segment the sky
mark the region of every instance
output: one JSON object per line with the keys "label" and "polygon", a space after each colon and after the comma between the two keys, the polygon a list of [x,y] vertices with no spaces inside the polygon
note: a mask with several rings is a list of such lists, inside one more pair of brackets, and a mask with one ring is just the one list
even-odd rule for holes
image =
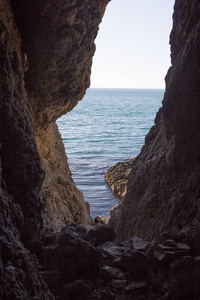
{"label": "sky", "polygon": [[175,0],[111,0],[107,7],[98,35],[95,41],[96,47],[96,52],[93,61],[91,80],[91,87],[96,88],[153,88],[164,89],[165,85],[164,78],[170,65],[170,54],[169,37],[172,27],[172,20],[173,8]]}

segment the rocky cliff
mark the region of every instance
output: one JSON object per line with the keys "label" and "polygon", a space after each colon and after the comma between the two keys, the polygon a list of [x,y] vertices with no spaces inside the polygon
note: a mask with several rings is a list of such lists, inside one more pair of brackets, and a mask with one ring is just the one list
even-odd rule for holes
{"label": "rocky cliff", "polygon": [[88,86],[89,88],[92,59],[95,49],[94,40],[97,34],[98,26],[101,21],[108,0],[90,2],[92,1],[28,1],[21,0],[17,1],[13,1],[13,10],[16,22],[22,38],[23,49],[27,58],[28,56],[25,78],[26,87],[34,117],[36,141],[41,159],[46,172],[42,188],[47,202],[46,207],[46,212],[54,229],[60,229],[67,223],[74,221],[86,224],[92,222],[87,210],[82,194],[76,187],[72,179],[61,137],[56,126],[55,122],[58,118],[72,109],[83,97]]}
{"label": "rocky cliff", "polygon": [[33,251],[37,246],[40,233],[45,224],[48,228],[59,229],[67,223],[74,221],[85,224],[92,222],[81,192],[76,187],[72,179],[62,141],[55,122],[58,117],[72,109],[83,96],[89,84],[92,59],[95,49],[94,40],[108,0],[102,1],[20,1],[1,0],[0,5],[0,92],[1,99],[0,110],[0,180],[1,184],[0,197],[1,204],[0,233],[0,251],[1,255],[0,266],[1,280],[0,299],[54,299],[38,271],[39,264],[36,258],[26,249],[24,245]]}
{"label": "rocky cliff", "polygon": [[[132,172],[129,179],[126,197],[119,212],[120,216],[117,225],[117,236],[120,241],[136,233],[146,239],[132,238],[118,245],[112,242],[116,233],[104,225],[98,225],[87,233],[86,227],[76,224],[92,222],[82,195],[75,186],[68,166],[63,144],[55,122],[58,117],[72,109],[83,96],[89,84],[90,70],[95,47],[94,42],[105,8],[109,0],[74,0],[70,1],[58,0],[33,1],[27,0],[1,0],[0,8],[0,177],[0,299],[6,300],[15,299],[58,299],[81,300],[116,299],[120,300],[139,299],[199,299],[199,257],[188,256],[199,250],[198,238],[199,218],[199,97],[200,91],[199,76],[199,42],[199,0],[184,1],[176,0],[174,16],[174,25],[171,36],[172,56],[172,67],[166,76],[166,91],[162,109],[157,113],[155,125],[148,134],[141,154],[131,162]],[[175,231],[171,233],[163,233],[159,241],[147,242],[147,238],[157,237],[165,229]],[[179,242],[186,240],[190,243],[190,247]],[[78,222],[64,226],[73,221]]]}
{"label": "rocky cliff", "polygon": [[[175,4],[175,8],[173,16],[173,27],[170,38],[171,50],[171,57],[172,65],[167,74],[166,79],[166,90],[163,101],[162,107],[157,114],[155,120],[155,124],[147,135],[141,152],[134,161],[131,174],[129,177],[127,191],[123,204],[119,208],[112,212],[111,223],[113,227],[116,222],[116,214],[120,215],[116,227],[118,239],[122,240],[127,238],[134,234],[143,237],[152,239],[158,237],[161,232],[165,230],[173,231],[177,233],[188,242],[196,245],[196,249],[200,250],[200,246],[198,236],[199,229],[200,189],[200,171],[199,167],[200,159],[200,140],[199,136],[200,128],[200,39],[200,11],[199,0],[187,1],[177,0]],[[118,166],[114,169],[116,174]],[[110,170],[112,174],[114,170]]]}

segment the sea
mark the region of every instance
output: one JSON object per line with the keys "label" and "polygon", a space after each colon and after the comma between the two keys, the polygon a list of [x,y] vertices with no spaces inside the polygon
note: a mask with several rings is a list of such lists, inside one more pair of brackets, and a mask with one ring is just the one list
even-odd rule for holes
{"label": "sea", "polygon": [[57,122],[62,137],[73,179],[78,187],[83,193],[85,201],[89,202],[91,214],[93,218],[100,215],[107,219],[111,208],[118,204],[118,200],[112,193],[103,176],[109,168],[119,162],[123,162],[138,155],[144,143],[144,138],[153,124],[156,113],[161,105],[164,93],[164,90],[146,89],[97,89],[89,88],[84,97],[73,110],[66,115],[61,117]]}

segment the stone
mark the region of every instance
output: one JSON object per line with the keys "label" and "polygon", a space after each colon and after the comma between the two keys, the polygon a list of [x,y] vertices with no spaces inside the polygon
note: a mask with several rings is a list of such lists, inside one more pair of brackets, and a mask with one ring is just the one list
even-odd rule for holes
{"label": "stone", "polygon": [[176,234],[172,232],[164,231],[166,232],[162,232],[160,239],[160,242],[164,244],[164,241],[171,240],[177,242],[178,242],[178,238],[177,234]]}
{"label": "stone", "polygon": [[149,242],[143,240],[143,239],[136,237],[134,237],[130,240],[129,240],[133,250],[135,250],[145,252],[147,247],[149,244]]}
{"label": "stone", "polygon": [[109,266],[103,266],[101,269],[101,276],[104,281],[108,283],[109,282],[114,279],[124,280],[125,279],[125,275],[124,274],[120,269],[111,267]]}
{"label": "stone", "polygon": [[185,256],[178,260],[177,260],[171,264],[170,271],[168,277],[168,281],[167,286],[168,292],[165,299],[175,299],[179,298],[184,299],[190,299],[192,294],[192,299],[197,299],[199,298],[200,288],[200,258],[198,257]]}
{"label": "stone", "polygon": [[[200,201],[198,196],[200,192],[199,151],[200,147],[199,130],[200,92],[199,75],[200,29],[199,19],[200,9],[198,0],[185,1],[176,0],[173,18],[173,29],[170,37],[172,65],[166,75],[166,90],[161,108],[155,117],[155,125],[150,129],[140,154],[132,161],[121,163],[111,169],[109,186],[120,180],[127,188],[126,195],[117,207],[111,211],[109,226],[116,230],[118,243],[136,235],[145,240],[158,239],[163,231],[162,239],[158,243],[146,248],[147,254],[141,249],[130,251],[128,241],[118,248],[111,244],[111,250],[100,251],[85,240],[85,229],[76,224],[64,227],[70,223],[94,224],[82,194],[76,187],[69,168],[61,137],[55,122],[57,118],[73,109],[82,98],[90,84],[91,63],[95,50],[94,41],[107,4],[109,0],[84,1],[80,0],[64,1],[59,0],[45,1],[20,0],[16,1],[1,0],[0,5],[0,113],[0,286],[0,299],[21,299],[69,300],[84,297],[88,300],[111,299],[115,300],[146,299],[146,288],[150,299],[199,299],[200,289],[200,258],[189,254],[198,254],[200,249],[199,232]],[[106,229],[91,239],[95,245],[114,238],[114,233]],[[157,251],[157,257],[151,259],[150,250]],[[104,255],[109,265],[104,265]],[[100,279],[101,273],[104,277],[106,282]]]}
{"label": "stone", "polygon": [[69,297],[69,299],[78,300],[87,300],[91,294],[94,287],[91,281],[81,280],[77,280],[72,283],[64,286],[64,290],[63,293],[65,296],[65,298],[67,294]]}
{"label": "stone", "polygon": [[43,253],[40,257],[40,261],[45,271],[43,274],[47,283],[51,286],[51,289],[55,294],[57,287],[52,286],[52,281],[53,275],[56,271],[61,284],[65,285],[79,279],[89,280],[93,281],[97,276],[100,265],[101,257],[101,253],[96,249],[89,243],[84,240],[79,234],[80,233],[65,227],[65,229],[56,234],[55,240],[49,244],[45,245]]}
{"label": "stone", "polygon": [[141,279],[145,280],[148,272],[149,271],[154,271],[155,267],[155,262],[149,257],[145,254],[141,252],[135,250],[128,253],[125,253],[121,258],[121,264],[123,267],[125,269],[133,275],[134,275],[134,278]]}
{"label": "stone", "polygon": [[82,225],[74,222],[72,223],[67,225],[60,231],[65,232],[72,231],[79,235],[81,238],[86,239],[87,233],[87,229]]}
{"label": "stone", "polygon": [[[162,232],[173,232],[185,243],[191,245],[195,244],[196,249],[200,248],[199,235],[199,220],[200,204],[199,200],[200,188],[199,154],[200,144],[199,134],[200,128],[199,119],[196,113],[200,111],[200,104],[197,100],[200,96],[199,71],[200,33],[199,26],[199,20],[200,8],[197,0],[188,1],[176,0],[174,8],[173,21],[173,27],[170,38],[172,64],[165,78],[166,88],[162,104],[155,118],[155,123],[145,138],[145,144],[131,166],[131,172],[128,177],[127,191],[118,214],[118,222],[114,221],[118,242],[128,239],[132,236],[137,236],[144,239],[151,240],[155,238],[159,238]],[[111,167],[105,177],[110,185],[126,176],[126,167],[129,161]],[[108,221],[112,224],[112,215]]]}
{"label": "stone", "polygon": [[89,241],[93,240],[94,245],[97,246],[102,244],[108,241],[113,241],[115,238],[115,231],[110,228],[106,226],[102,225],[100,226],[94,227],[88,231],[87,236],[87,240]]}
{"label": "stone", "polygon": [[96,223],[105,224],[106,223],[104,218],[101,216],[97,216],[96,218],[95,216],[94,222]]}
{"label": "stone", "polygon": [[116,259],[117,257],[121,257],[123,253],[130,251],[131,248],[130,247],[128,248],[122,246],[118,246],[116,243],[112,242],[107,242],[102,245],[99,246],[98,249],[99,250],[110,260]]}
{"label": "stone", "polygon": [[136,282],[138,281],[134,282],[133,282],[125,287],[125,290],[127,294],[131,294],[135,296],[144,295],[146,294],[147,284],[147,283],[142,281],[140,282]]}
{"label": "stone", "polygon": [[110,213],[110,217],[108,219],[108,226],[113,229],[116,230],[118,221],[120,216],[121,210],[121,203],[119,203],[119,204],[111,208]]}
{"label": "stone", "polygon": [[132,167],[136,158],[136,157],[132,159],[131,159],[128,161],[124,162],[120,162],[115,165],[115,166],[110,167],[108,171],[105,173],[104,177],[107,182],[109,186],[111,186],[115,183],[120,180],[125,179],[127,180],[131,172]]}
{"label": "stone", "polygon": [[114,166],[110,167],[108,171],[105,173],[104,178],[107,182],[109,186],[110,186],[113,193],[120,199],[124,197],[126,193],[127,189],[127,184],[128,178],[131,172],[133,164],[134,164],[135,158],[132,159],[123,163],[121,162],[118,163]]}
{"label": "stone", "polygon": [[114,278],[111,282],[111,286],[115,288],[120,290],[124,289],[127,284],[127,280],[115,279]]}
{"label": "stone", "polygon": [[125,179],[120,179],[122,180],[119,180],[113,184],[112,183],[111,189],[114,195],[119,198],[121,199],[122,198],[126,195],[127,187],[127,181],[129,180]]}
{"label": "stone", "polygon": [[175,261],[178,257],[185,256],[183,255],[189,254],[190,250],[190,247],[187,245],[180,243],[176,243],[172,240],[166,240],[166,241],[165,245],[159,244],[152,244],[149,248],[148,246],[147,254],[153,258],[159,261],[161,269],[162,268],[169,268],[171,263]]}
{"label": "stone", "polygon": [[44,167],[45,165],[46,176],[42,186],[45,197],[47,201],[45,209],[47,215],[50,220],[52,229],[56,231],[62,229],[66,224],[74,222],[84,224],[92,224],[94,223],[88,212],[88,205],[86,206],[82,192],[78,190],[71,176],[64,147],[60,133],[58,132],[58,128],[56,124],[52,123],[46,128],[40,129],[36,136],[37,145]]}

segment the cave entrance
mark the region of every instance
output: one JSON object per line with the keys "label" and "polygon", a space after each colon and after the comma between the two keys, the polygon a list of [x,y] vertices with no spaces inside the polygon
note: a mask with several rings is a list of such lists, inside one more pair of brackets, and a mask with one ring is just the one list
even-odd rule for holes
{"label": "cave entrance", "polygon": [[114,196],[104,180],[103,176],[110,166],[114,165],[120,161],[123,162],[130,159],[139,153],[144,142],[144,138],[149,129],[153,124],[154,116],[160,105],[163,96],[164,90],[132,89],[89,89],[84,98],[77,107],[57,121],[63,140],[68,158],[69,165],[72,172],[72,176],[78,188],[83,192],[85,200],[90,203],[91,215],[93,218],[98,215],[102,215],[106,219],[109,215],[109,210],[118,203],[118,199]]}
{"label": "cave entrance", "polygon": [[130,0],[123,2],[119,0],[109,2],[96,42],[97,48],[93,63],[91,85],[83,100],[70,112],[57,121],[63,140],[73,178],[78,188],[83,192],[85,200],[90,203],[92,217],[100,215],[106,218],[109,216],[109,211],[114,205],[118,204],[118,200],[108,188],[103,176],[110,166],[114,165],[118,162],[127,160],[138,154],[144,142],[144,138],[153,123],[155,115],[162,102],[164,90],[164,77],[170,64],[168,41],[171,28],[173,0],[161,2],[154,0],[149,3],[145,0],[139,2]]}

